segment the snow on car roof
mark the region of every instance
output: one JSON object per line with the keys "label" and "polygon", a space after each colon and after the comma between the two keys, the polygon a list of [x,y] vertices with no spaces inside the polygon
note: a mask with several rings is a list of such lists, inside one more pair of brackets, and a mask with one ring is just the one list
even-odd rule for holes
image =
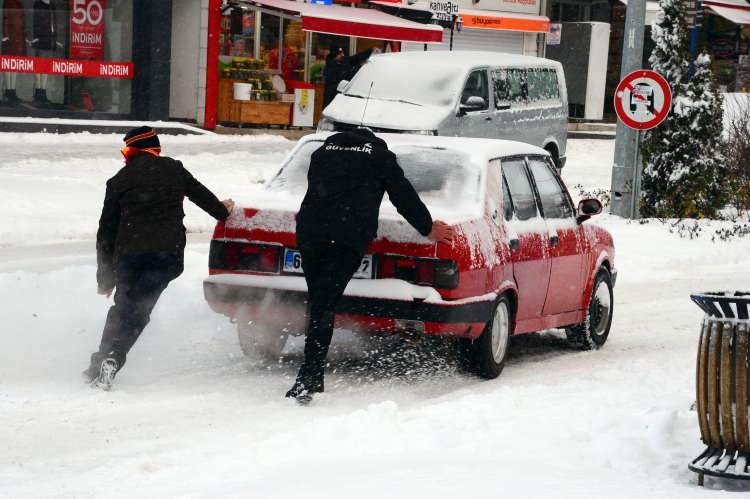
{"label": "snow on car roof", "polygon": [[[458,151],[484,162],[498,158],[521,155],[549,155],[547,151],[539,147],[525,143],[516,141],[495,139],[420,135],[412,134],[400,134],[379,133],[375,135],[384,140],[389,147],[398,146],[415,146]],[[322,141],[337,132],[319,132],[305,137],[299,142],[316,141]]]}
{"label": "snow on car roof", "polygon": [[408,51],[374,55],[372,60],[390,58],[415,63],[446,65],[468,69],[479,66],[492,66],[557,67],[562,66],[559,62],[548,59],[531,56],[494,52],[472,51]]}

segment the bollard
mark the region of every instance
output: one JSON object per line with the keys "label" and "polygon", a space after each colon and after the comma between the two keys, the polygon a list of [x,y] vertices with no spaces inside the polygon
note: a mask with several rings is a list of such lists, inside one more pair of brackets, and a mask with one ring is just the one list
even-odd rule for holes
{"label": "bollard", "polygon": [[750,480],[750,430],[748,418],[748,381],[749,363],[748,352],[750,348],[749,331],[750,292],[691,294],[691,298],[705,313],[701,329],[696,366],[696,392],[697,408],[701,438],[708,448],[689,464],[689,469],[698,474],[698,484],[703,485],[705,475],[736,479]]}

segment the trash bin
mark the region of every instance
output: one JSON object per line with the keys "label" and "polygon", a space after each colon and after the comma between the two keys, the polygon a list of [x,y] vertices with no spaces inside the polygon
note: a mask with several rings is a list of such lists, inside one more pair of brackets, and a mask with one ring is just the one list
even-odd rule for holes
{"label": "trash bin", "polygon": [[696,370],[697,409],[702,440],[708,448],[689,464],[689,469],[697,473],[699,485],[703,485],[705,475],[737,479],[750,480],[750,431],[748,416],[748,402],[750,398],[748,387],[750,336],[750,292],[712,292],[692,295],[692,299],[705,313],[701,330]]}

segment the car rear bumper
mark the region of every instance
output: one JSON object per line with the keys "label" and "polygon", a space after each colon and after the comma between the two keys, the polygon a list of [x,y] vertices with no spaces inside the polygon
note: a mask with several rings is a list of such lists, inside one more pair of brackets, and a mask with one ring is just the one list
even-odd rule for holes
{"label": "car rear bumper", "polygon": [[[493,313],[496,296],[491,294],[466,300],[443,301],[434,289],[417,286],[398,280],[362,281],[354,280],[349,286],[336,311],[336,327],[361,331],[389,331],[414,330],[430,334],[475,338],[479,336]],[[235,318],[240,316],[269,325],[287,329],[293,333],[303,333],[307,293],[303,277],[270,278],[265,276],[220,274],[204,279],[204,297],[214,311]],[[278,278],[280,286],[271,286]],[[392,287],[397,289],[391,292],[387,290]]]}

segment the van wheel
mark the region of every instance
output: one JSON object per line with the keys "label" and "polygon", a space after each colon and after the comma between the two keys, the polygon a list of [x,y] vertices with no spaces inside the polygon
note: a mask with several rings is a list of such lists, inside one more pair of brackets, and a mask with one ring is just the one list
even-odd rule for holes
{"label": "van wheel", "polygon": [[471,344],[471,366],[478,375],[487,379],[497,378],[503,370],[509,347],[510,339],[512,332],[512,315],[510,302],[504,295],[499,301],[491,319],[480,337]]}
{"label": "van wheel", "polygon": [[584,322],[567,328],[566,333],[569,344],[580,350],[588,350],[601,348],[605,343],[609,335],[613,314],[613,289],[611,275],[607,269],[602,267],[597,274],[592,289],[592,293]]}
{"label": "van wheel", "polygon": [[247,320],[240,319],[238,322],[238,338],[241,349],[245,356],[271,362],[277,362],[280,358],[287,339],[287,333],[267,329]]}

